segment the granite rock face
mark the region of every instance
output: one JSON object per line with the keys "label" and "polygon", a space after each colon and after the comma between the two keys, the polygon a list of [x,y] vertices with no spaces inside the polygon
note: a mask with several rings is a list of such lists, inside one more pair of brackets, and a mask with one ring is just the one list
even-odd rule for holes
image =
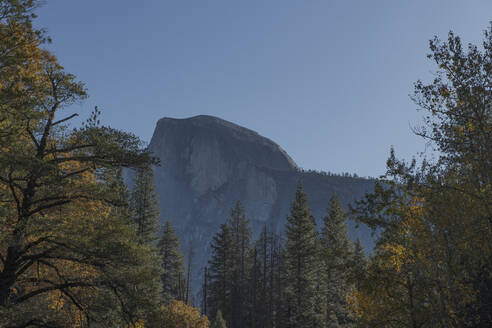
{"label": "granite rock face", "polygon": [[[278,232],[283,232],[286,217],[295,192],[297,181],[302,180],[314,216],[319,223],[325,215],[329,199],[333,193],[337,194],[344,205],[360,198],[373,187],[374,183],[365,179],[325,175],[301,172],[295,163],[283,149],[272,141],[253,131],[216,117],[201,115],[185,119],[162,118],[158,122],[149,146],[150,151],[161,160],[161,165],[154,168],[155,180],[161,211],[161,222],[169,219],[177,231],[184,253],[192,245],[195,253],[193,263],[193,286],[195,291],[199,290],[201,272],[210,254],[210,242],[220,225],[228,219],[230,211],[237,200],[241,201],[252,224],[254,238],[265,225]],[[348,229],[352,238],[360,237],[367,247],[372,247],[370,235],[366,229],[355,230],[351,222]]]}

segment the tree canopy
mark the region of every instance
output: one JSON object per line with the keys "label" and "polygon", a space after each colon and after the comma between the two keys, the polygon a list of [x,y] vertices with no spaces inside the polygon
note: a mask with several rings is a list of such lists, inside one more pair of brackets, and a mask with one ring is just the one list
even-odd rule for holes
{"label": "tree canopy", "polygon": [[87,97],[85,86],[62,68],[56,57],[41,47],[46,38],[42,31],[34,29],[31,22],[37,1],[11,1],[1,0],[0,5],[0,199],[0,325],[4,327],[27,327],[32,326],[55,327],[113,322],[114,327],[133,322],[143,315],[143,309],[155,301],[154,296],[159,289],[156,280],[160,271],[152,264],[155,260],[148,246],[135,244],[135,230],[128,225],[128,218],[113,210],[126,205],[110,177],[116,168],[148,165],[154,161],[141,146],[140,140],[133,135],[99,124],[98,110],[80,127],[70,127],[69,122],[78,115],[69,110],[70,105]]}
{"label": "tree canopy", "polygon": [[399,327],[486,327],[492,325],[492,251],[490,241],[492,237],[492,186],[491,182],[492,114],[492,25],[484,32],[483,48],[470,44],[465,49],[459,37],[450,32],[446,41],[441,41],[437,37],[430,41],[431,53],[427,56],[438,66],[435,78],[429,83],[417,81],[413,98],[425,115],[424,124],[414,131],[432,144],[439,155],[436,161],[424,161],[420,166],[413,162],[409,164],[397,159],[393,150],[387,163],[388,169],[386,176],[377,187],[374,193],[369,195],[355,207],[354,213],[359,220],[382,230],[374,255],[369,263],[366,279],[354,298],[360,326]]}

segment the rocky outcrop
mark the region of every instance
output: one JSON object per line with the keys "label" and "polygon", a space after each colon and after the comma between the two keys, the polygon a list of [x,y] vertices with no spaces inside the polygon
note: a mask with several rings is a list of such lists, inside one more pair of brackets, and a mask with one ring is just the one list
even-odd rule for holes
{"label": "rocky outcrop", "polygon": [[[185,253],[192,244],[195,254],[193,263],[194,271],[194,288],[198,289],[201,271],[209,256],[209,246],[212,236],[218,231],[219,225],[227,220],[231,208],[238,199],[242,202],[252,223],[252,228],[255,235],[265,226],[282,233],[285,221],[298,179],[302,181],[309,200],[310,206],[318,222],[325,216],[329,198],[335,192],[345,205],[361,197],[373,187],[373,182],[365,179],[301,172],[295,163],[279,145],[253,131],[216,117],[201,115],[185,119],[162,118],[158,122],[149,146],[150,151],[161,160],[161,165],[154,168],[156,188],[160,204],[162,221],[169,219],[176,229]],[[356,230],[351,223],[349,229],[352,237],[360,237],[367,246],[373,247],[367,230]]]}

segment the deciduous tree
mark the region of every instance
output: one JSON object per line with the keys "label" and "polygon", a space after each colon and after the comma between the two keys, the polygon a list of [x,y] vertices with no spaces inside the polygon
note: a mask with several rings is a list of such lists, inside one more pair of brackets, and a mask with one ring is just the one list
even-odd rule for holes
{"label": "deciduous tree", "polygon": [[424,126],[415,129],[416,133],[426,139],[438,152],[438,160],[419,165],[398,160],[392,151],[387,163],[387,174],[375,191],[360,202],[355,212],[359,220],[382,230],[375,256],[370,262],[367,279],[358,293],[359,315],[369,320],[379,320],[381,327],[487,327],[492,325],[492,250],[490,246],[492,235],[492,168],[490,157],[492,145],[492,25],[485,33],[482,49],[470,44],[465,50],[459,37],[450,32],[445,43],[436,38],[430,41],[430,57],[438,67],[434,80],[429,83],[418,81],[415,86],[414,100],[425,113]]}
{"label": "deciduous tree", "polygon": [[170,305],[162,307],[161,312],[159,316],[159,327],[168,328],[209,328],[209,320],[205,315],[201,315],[198,308],[194,308],[185,304],[184,302],[174,300]]}
{"label": "deciduous tree", "polygon": [[13,1],[1,0],[0,5],[0,200],[0,325],[4,327],[19,327],[40,326],[53,327],[102,322],[118,326],[133,322],[144,315],[144,307],[153,304],[156,287],[155,275],[159,273],[152,264],[155,259],[147,247],[135,244],[135,231],[128,226],[128,218],[114,210],[123,205],[121,194],[107,178],[109,171],[123,167],[138,166],[151,163],[152,159],[135,136],[99,124],[97,110],[80,128],[70,128],[67,123],[78,114],[67,112],[68,106],[87,97],[85,88],[73,75],[66,73],[55,57],[40,46],[45,38],[42,32],[32,28],[31,11],[36,5],[36,1]]}

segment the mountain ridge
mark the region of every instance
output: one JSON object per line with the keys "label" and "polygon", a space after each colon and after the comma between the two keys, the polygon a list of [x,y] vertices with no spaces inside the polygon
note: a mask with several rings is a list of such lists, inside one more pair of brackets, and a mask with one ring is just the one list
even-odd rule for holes
{"label": "mountain ridge", "polygon": [[[294,161],[278,144],[254,131],[216,117],[205,115],[181,119],[163,118],[158,121],[148,149],[161,161],[161,165],[154,167],[155,184],[161,210],[161,223],[169,219],[175,228],[185,253],[191,245],[195,248],[193,283],[194,290],[198,290],[200,282],[200,271],[206,264],[210,255],[209,246],[212,238],[222,224],[228,219],[230,210],[238,200],[243,203],[247,216],[250,220],[254,238],[265,226],[278,233],[282,233],[298,180],[302,181],[312,211],[319,225],[326,214],[329,199],[335,192],[345,207],[362,196],[373,188],[374,181],[361,178],[325,175],[300,169]],[[356,230],[353,222],[349,222],[349,232],[352,238],[360,237],[366,246],[372,248],[372,240],[367,229]]]}

